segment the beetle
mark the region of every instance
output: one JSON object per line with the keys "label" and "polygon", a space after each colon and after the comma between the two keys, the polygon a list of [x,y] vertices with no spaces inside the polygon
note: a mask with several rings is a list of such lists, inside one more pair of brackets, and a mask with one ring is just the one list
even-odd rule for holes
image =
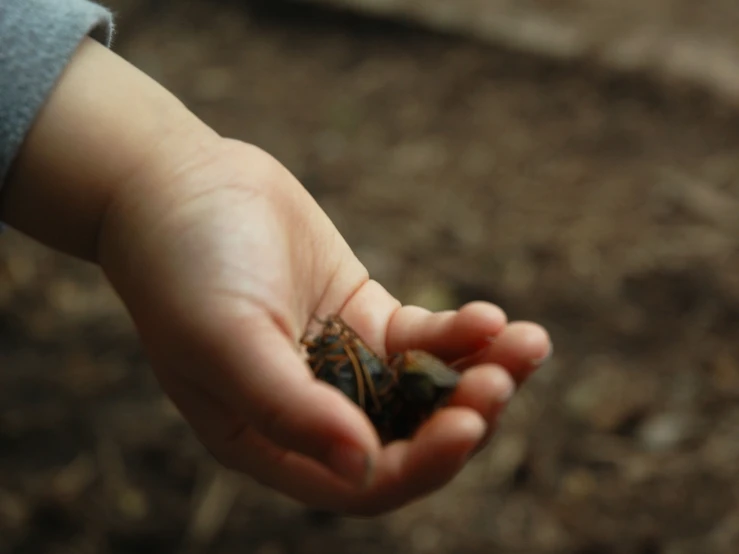
{"label": "beetle", "polygon": [[340,316],[333,314],[322,320],[315,318],[322,326],[321,332],[312,338],[303,337],[300,342],[306,347],[308,364],[317,378],[339,389],[366,413],[384,444],[395,440],[409,438],[428,417],[445,403],[456,388],[461,376],[435,356],[420,349],[394,353],[383,358],[377,355]]}

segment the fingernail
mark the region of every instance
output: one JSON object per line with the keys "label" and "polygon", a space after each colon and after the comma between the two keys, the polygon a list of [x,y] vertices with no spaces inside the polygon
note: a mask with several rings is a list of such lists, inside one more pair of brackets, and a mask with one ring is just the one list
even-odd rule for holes
{"label": "fingernail", "polygon": [[488,446],[494,433],[494,429],[489,429],[486,433],[481,439],[472,451],[469,452],[467,457],[468,461],[472,459]]}
{"label": "fingernail", "polygon": [[487,432],[488,428],[487,422],[481,417],[479,416],[475,418],[470,418],[465,422],[466,424],[465,432],[469,435],[469,440],[472,442],[479,443],[483,439]]}
{"label": "fingernail", "polygon": [[339,475],[353,484],[365,488],[368,486],[372,476],[372,465],[371,460],[365,452],[355,446],[344,444],[335,446],[329,456],[329,463],[331,468]]}
{"label": "fingernail", "polygon": [[495,374],[495,384],[498,391],[498,395],[496,399],[499,404],[507,403],[513,396],[516,388],[515,383],[510,375],[503,371],[501,371]]}
{"label": "fingernail", "polygon": [[537,367],[538,367],[544,364],[545,363],[552,357],[553,353],[553,345],[554,344],[550,343],[548,352],[542,357],[537,359],[532,360],[531,364]]}

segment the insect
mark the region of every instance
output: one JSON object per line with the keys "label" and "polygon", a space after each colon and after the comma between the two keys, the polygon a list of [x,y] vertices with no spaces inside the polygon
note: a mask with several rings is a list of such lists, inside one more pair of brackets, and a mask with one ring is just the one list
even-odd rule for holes
{"label": "insect", "polygon": [[447,366],[444,362],[427,352],[419,350],[412,350],[396,353],[381,359],[339,315],[332,315],[324,320],[318,320],[323,329],[313,338],[302,337],[301,343],[306,346],[308,363],[317,378],[338,388],[367,414],[384,443],[412,436],[418,428],[433,412],[444,404],[455,389],[460,377],[458,373]]}

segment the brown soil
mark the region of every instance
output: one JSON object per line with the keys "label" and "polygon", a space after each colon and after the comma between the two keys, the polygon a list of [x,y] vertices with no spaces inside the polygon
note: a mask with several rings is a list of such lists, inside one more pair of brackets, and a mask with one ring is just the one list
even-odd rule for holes
{"label": "brown soil", "polygon": [[305,2],[333,5],[373,14],[419,22],[432,28],[509,46],[542,56],[564,59],[587,59],[616,71],[640,71],[671,81],[687,82],[710,90],[735,104],[739,101],[739,36],[736,32],[736,25],[739,20],[739,8],[734,0],[707,0],[697,3],[692,0],[572,0],[419,0],[301,0]]}
{"label": "brown soil", "polygon": [[739,551],[739,196],[739,126],[732,110],[693,90],[660,87],[643,79],[612,76],[590,65],[552,62],[396,24],[282,3],[118,0],[119,28],[116,50],[172,90],[220,133],[259,144],[285,163],[317,198],[375,276],[403,300],[439,309],[474,299],[495,300],[515,319],[539,319],[551,329],[556,357],[515,397],[495,442],[443,491],[396,513],[370,521],[334,520],[314,515],[248,481],[237,486],[212,463],[155,385],[126,316],[94,268],[54,254],[11,232],[0,243],[0,553],[253,552],[259,554],[366,553],[727,554]]}

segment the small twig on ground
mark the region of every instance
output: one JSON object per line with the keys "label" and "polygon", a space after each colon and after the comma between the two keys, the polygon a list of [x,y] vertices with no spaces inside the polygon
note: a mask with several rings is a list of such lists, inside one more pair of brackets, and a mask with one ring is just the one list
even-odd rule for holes
{"label": "small twig on ground", "polygon": [[731,235],[739,234],[739,200],[720,190],[711,184],[696,178],[684,174],[672,169],[663,169],[661,173],[662,179],[657,191],[661,197],[672,202],[687,213],[708,223]]}
{"label": "small twig on ground", "polygon": [[208,464],[201,469],[200,485],[196,489],[193,498],[193,506],[187,532],[183,553],[189,554],[205,551],[222,530],[229,514],[241,490],[239,477],[233,473],[220,468],[214,468]]}

